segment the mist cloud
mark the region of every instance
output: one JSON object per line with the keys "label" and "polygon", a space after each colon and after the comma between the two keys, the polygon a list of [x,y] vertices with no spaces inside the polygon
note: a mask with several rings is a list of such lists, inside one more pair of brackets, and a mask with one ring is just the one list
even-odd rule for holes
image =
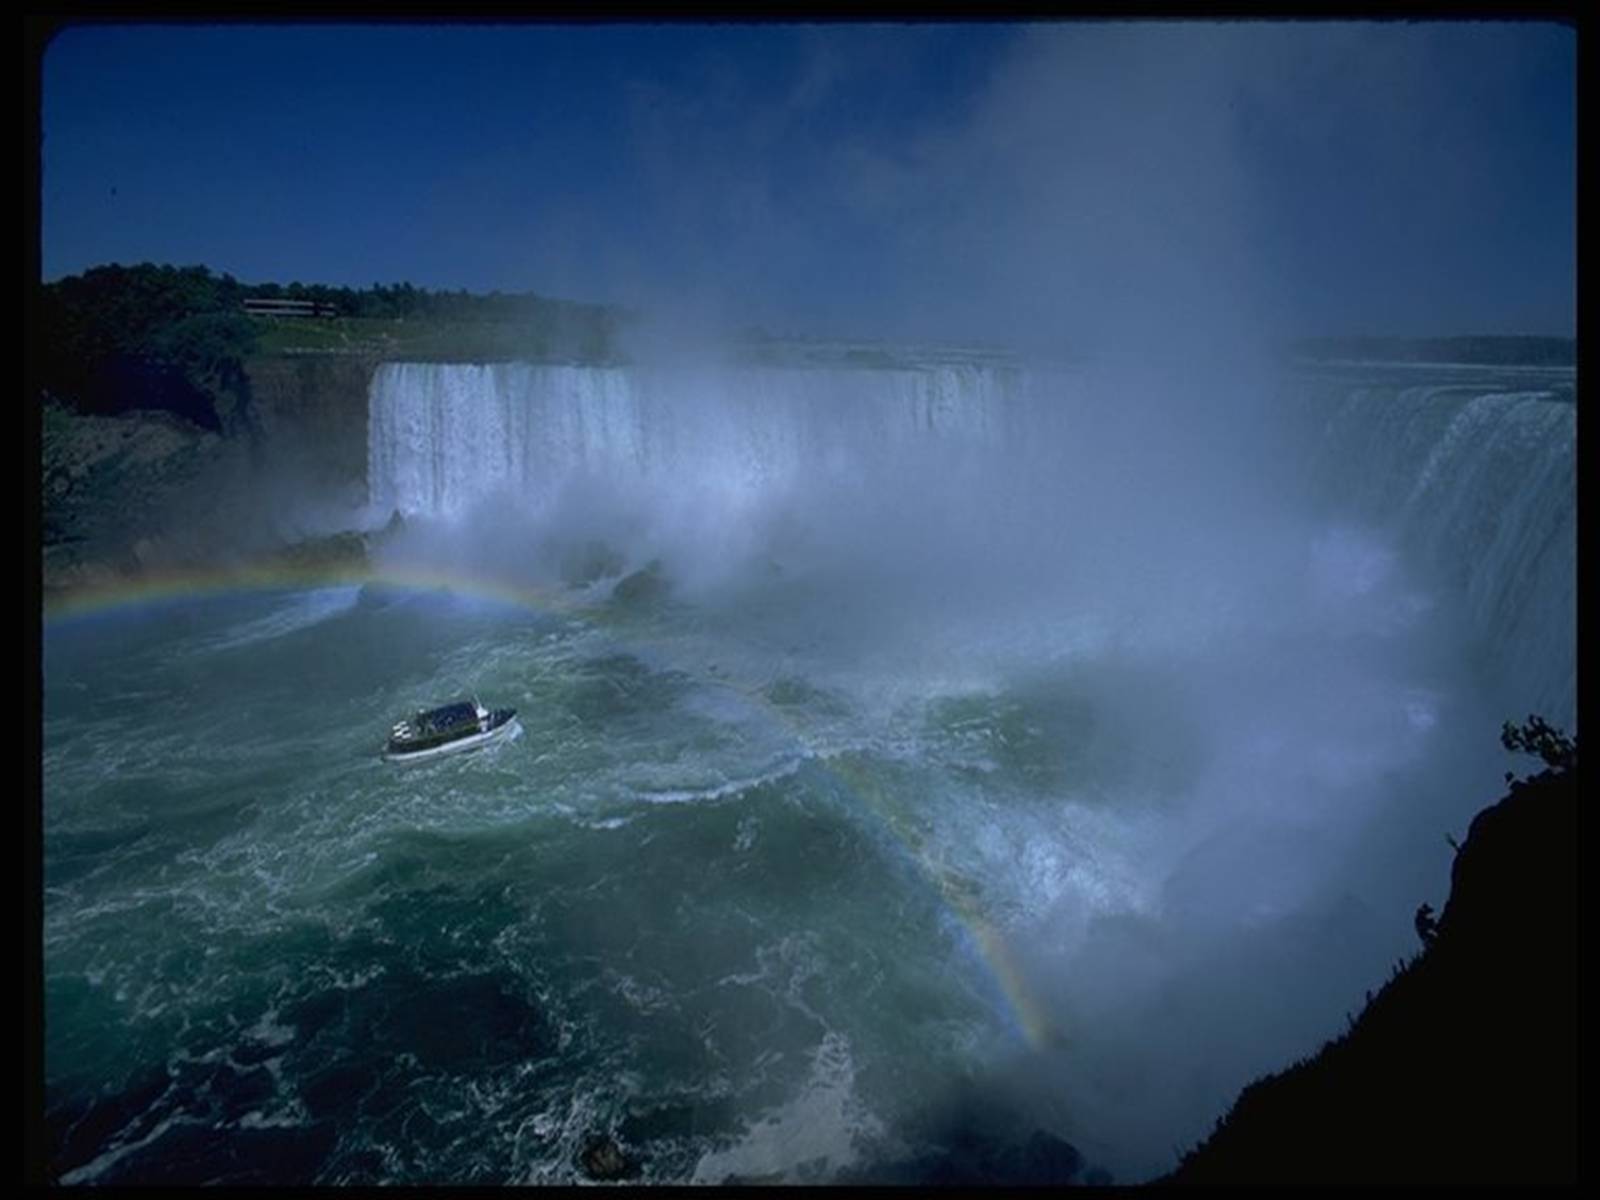
{"label": "mist cloud", "polygon": [[986,74],[956,101],[893,125],[847,119],[851,104],[871,113],[861,77],[897,51],[893,30],[834,30],[817,34],[792,79],[770,87],[728,71],[692,91],[642,83],[634,94],[630,151],[640,165],[642,212],[656,214],[668,236],[632,262],[623,290],[736,318],[903,337],[992,338],[1048,351],[1209,353],[1308,332],[1449,332],[1564,327],[1572,270],[1559,237],[1539,241],[1540,278],[1570,281],[1544,294],[1514,262],[1531,250],[1524,224],[1534,212],[1557,234],[1572,225],[1572,159],[1556,128],[1532,142],[1520,132],[1537,103],[1556,103],[1572,68],[1570,34],[1556,27],[1496,25],[1085,23],[1014,29]]}

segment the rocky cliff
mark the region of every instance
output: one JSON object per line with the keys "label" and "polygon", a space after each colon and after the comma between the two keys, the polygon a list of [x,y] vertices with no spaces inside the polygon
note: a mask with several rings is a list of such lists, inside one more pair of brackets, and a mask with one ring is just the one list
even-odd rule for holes
{"label": "rocky cliff", "polygon": [[1512,784],[1504,798],[1477,816],[1455,859],[1449,902],[1436,926],[1426,910],[1417,915],[1425,950],[1396,971],[1347,1032],[1312,1058],[1246,1087],[1209,1140],[1186,1156],[1165,1184],[1576,1183],[1579,1157],[1578,968],[1579,779],[1575,765]]}
{"label": "rocky cliff", "polygon": [[43,581],[46,597],[81,586],[104,586],[151,571],[240,561],[270,555],[338,531],[366,499],[367,397],[374,360],[342,356],[288,356],[250,360],[246,401],[216,433],[161,410],[138,410],[115,416],[84,415],[47,403],[41,423],[41,526]]}
{"label": "rocky cliff", "polygon": [[253,359],[246,367],[257,448],[263,466],[276,473],[293,472],[307,487],[336,502],[357,505],[365,502],[367,458],[368,390],[377,361],[371,357],[306,356]]}

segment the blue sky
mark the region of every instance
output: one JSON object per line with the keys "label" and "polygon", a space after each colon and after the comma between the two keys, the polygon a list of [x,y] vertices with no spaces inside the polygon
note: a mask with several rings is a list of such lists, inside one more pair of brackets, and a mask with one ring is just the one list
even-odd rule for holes
{"label": "blue sky", "polygon": [[1046,25],[96,26],[65,30],[47,50],[43,79],[42,253],[47,280],[107,262],[201,263],[244,279],[517,291],[634,304],[670,320],[842,335],[1009,339],[1041,345],[1309,333],[1573,332],[1575,278],[1575,37],[1569,28],[1537,24],[1159,23]]}

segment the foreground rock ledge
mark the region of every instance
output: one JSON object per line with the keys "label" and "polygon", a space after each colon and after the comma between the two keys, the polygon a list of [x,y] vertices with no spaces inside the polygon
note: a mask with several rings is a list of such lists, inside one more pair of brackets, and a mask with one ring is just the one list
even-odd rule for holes
{"label": "foreground rock ledge", "polygon": [[1430,946],[1396,973],[1343,1037],[1326,1045],[1315,1057],[1247,1087],[1211,1137],[1159,1183],[1358,1184],[1366,1183],[1501,1184],[1576,1183],[1578,1172],[1578,776],[1576,768],[1514,783],[1505,798],[1477,815],[1453,865],[1451,896]]}

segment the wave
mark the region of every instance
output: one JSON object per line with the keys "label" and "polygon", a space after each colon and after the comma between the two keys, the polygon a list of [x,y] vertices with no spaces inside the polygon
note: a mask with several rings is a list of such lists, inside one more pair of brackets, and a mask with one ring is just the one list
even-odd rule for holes
{"label": "wave", "polygon": [[738,1142],[707,1153],[699,1160],[690,1183],[697,1185],[742,1181],[823,1182],[859,1161],[862,1142],[883,1135],[882,1123],[862,1104],[855,1090],[856,1071],[847,1037],[830,1029],[814,1051],[810,1072],[797,1095],[750,1124]]}
{"label": "wave", "polygon": [[206,653],[230,650],[277,638],[324,622],[355,608],[363,591],[362,585],[342,585],[296,593],[286,606],[265,616],[238,625],[214,637],[203,640],[192,647],[192,653]]}

